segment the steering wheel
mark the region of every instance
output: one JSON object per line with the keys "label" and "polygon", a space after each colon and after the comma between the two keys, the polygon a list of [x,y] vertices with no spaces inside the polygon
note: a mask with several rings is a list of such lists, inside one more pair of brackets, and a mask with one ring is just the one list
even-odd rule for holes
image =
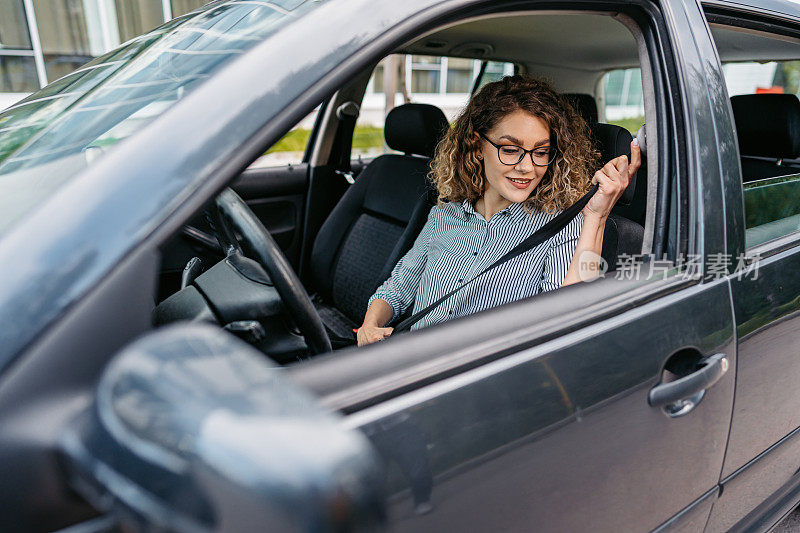
{"label": "steering wheel", "polygon": [[271,235],[239,195],[228,187],[216,198],[216,211],[213,222],[214,230],[226,256],[236,252],[242,252],[236,237],[237,232],[250,251],[255,255],[254,259],[265,269],[293,320],[302,334],[312,354],[317,354],[332,351],[331,344],[321,319],[302,284],[283,253]]}

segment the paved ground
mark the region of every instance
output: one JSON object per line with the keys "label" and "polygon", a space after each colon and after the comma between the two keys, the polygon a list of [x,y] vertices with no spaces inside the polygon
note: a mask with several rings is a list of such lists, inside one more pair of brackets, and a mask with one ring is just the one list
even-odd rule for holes
{"label": "paved ground", "polygon": [[797,508],[782,522],[773,530],[773,533],[795,533],[800,532],[800,508]]}

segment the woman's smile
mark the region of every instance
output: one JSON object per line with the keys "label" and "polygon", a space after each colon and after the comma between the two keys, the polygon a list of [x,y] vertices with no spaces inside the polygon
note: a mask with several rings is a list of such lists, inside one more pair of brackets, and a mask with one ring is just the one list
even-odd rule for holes
{"label": "woman's smile", "polygon": [[520,189],[526,189],[531,183],[534,179],[513,178],[506,176],[507,179],[516,187]]}

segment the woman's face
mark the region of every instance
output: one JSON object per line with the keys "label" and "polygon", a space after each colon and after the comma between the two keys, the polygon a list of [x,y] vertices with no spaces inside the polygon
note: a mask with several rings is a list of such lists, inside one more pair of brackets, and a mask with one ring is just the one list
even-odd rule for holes
{"label": "woman's face", "polygon": [[[520,203],[527,199],[541,180],[547,170],[547,166],[537,166],[532,163],[531,154],[526,154],[517,165],[506,165],[501,162],[498,155],[498,149],[485,139],[481,137],[482,154],[485,173],[485,187],[484,196],[494,201],[505,200],[512,203]],[[514,145],[528,150],[537,149],[544,150],[550,146],[549,128],[544,120],[525,111],[517,110],[507,115],[497,123],[495,127],[486,134],[487,138],[497,145]]]}

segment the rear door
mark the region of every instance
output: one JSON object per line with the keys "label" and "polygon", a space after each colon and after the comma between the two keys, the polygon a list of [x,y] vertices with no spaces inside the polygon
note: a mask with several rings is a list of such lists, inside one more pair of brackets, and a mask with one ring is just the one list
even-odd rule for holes
{"label": "rear door", "polygon": [[[726,531],[734,527],[771,526],[800,496],[800,372],[800,276],[800,176],[797,163],[787,153],[785,162],[753,152],[752,123],[739,123],[740,143],[730,125],[718,134],[729,146],[738,148],[724,164],[727,202],[729,253],[741,268],[731,278],[738,345],[736,396],[729,443],[722,475],[722,493],[709,522],[708,531]],[[726,68],[726,80],[716,87],[725,101],[716,122],[722,128],[734,122],[727,96],[765,92],[797,93],[788,75],[797,70],[797,62],[786,59],[799,58],[800,10],[793,23],[788,16],[771,19],[761,14],[757,17],[736,8],[715,3],[705,8],[721,63],[737,61]],[[788,127],[785,112],[764,108],[754,110],[758,121],[765,125],[772,144],[786,143],[789,150],[798,140]],[[765,97],[756,97],[751,104],[758,107]],[[739,50],[745,40],[749,43],[744,54]],[[744,115],[740,121],[753,121]],[[800,115],[795,108],[794,120]]]}
{"label": "rear door", "polygon": [[[662,220],[664,229],[655,231],[656,249],[669,259],[639,264],[639,268],[589,284],[580,284],[392,339],[366,348],[345,351],[289,369],[294,379],[320,394],[329,407],[348,413],[347,424],[364,430],[387,461],[391,527],[397,531],[499,530],[590,531],[702,530],[715,499],[727,441],[734,393],[736,352],[729,283],[724,274],[703,278],[709,257],[724,252],[724,210],[717,148],[701,140],[715,136],[703,62],[692,44],[692,25],[703,24],[702,11],[693,3],[673,0],[641,28],[663,107],[650,125],[650,166],[660,195],[650,222]],[[719,374],[712,385],[665,407],[650,404],[666,382],[697,375],[714,364]],[[682,44],[675,65],[659,53],[668,42]],[[674,265],[687,260],[701,270],[680,270]]]}

